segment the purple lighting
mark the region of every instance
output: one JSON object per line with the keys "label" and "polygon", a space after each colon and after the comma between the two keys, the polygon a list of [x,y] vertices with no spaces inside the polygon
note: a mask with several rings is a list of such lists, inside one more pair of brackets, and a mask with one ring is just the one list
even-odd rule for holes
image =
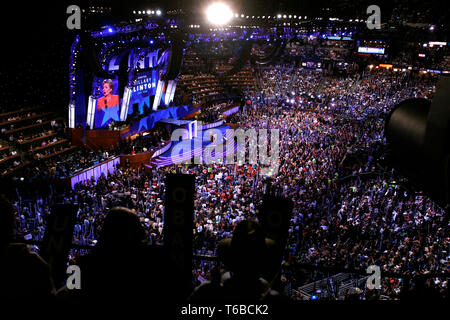
{"label": "purple lighting", "polygon": [[76,175],[71,177],[71,185],[73,190],[76,183],[82,184],[93,178],[96,182],[103,173],[106,177],[110,174],[113,174],[116,166],[120,165],[120,157],[115,158],[111,159],[96,165],[93,167],[84,170],[80,173],[76,174]]}

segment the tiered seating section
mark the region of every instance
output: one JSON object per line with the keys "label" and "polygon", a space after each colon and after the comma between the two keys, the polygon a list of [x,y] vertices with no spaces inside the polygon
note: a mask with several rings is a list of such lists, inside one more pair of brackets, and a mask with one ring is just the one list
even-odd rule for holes
{"label": "tiered seating section", "polygon": [[195,76],[191,74],[186,74],[179,77],[178,87],[182,94],[183,98],[183,102],[189,102],[189,100],[195,101],[201,103],[224,93],[224,89],[222,85],[220,85],[218,79],[214,76],[210,74],[204,74]]}
{"label": "tiered seating section", "polygon": [[254,92],[256,88],[255,77],[254,72],[251,67],[248,65],[236,74],[225,78],[225,83],[227,83],[233,89],[242,90],[240,91],[247,92]]}
{"label": "tiered seating section", "polygon": [[248,64],[239,72],[230,76],[220,77],[218,75],[232,68],[232,57],[216,56],[205,55],[191,49],[188,50],[184,59],[183,66],[178,82],[176,100],[182,103],[195,103],[202,104],[221,99],[227,99],[228,95],[233,93],[231,91],[253,92],[256,88],[255,74],[253,68]]}
{"label": "tiered seating section", "polygon": [[34,107],[30,108],[24,108],[19,110],[1,113],[0,118],[0,176],[7,176],[17,172],[21,169],[35,162],[44,166],[47,160],[61,154],[72,151],[76,147],[72,147],[70,141],[61,136],[61,130],[64,124],[64,118],[58,116],[53,112],[49,112],[41,107]]}

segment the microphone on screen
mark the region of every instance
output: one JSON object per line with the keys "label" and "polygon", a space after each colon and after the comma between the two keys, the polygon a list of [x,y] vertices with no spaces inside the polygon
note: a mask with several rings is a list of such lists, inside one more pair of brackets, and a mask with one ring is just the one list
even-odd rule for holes
{"label": "microphone on screen", "polygon": [[105,104],[105,108],[109,107],[107,105],[107,100],[105,98],[104,102]]}

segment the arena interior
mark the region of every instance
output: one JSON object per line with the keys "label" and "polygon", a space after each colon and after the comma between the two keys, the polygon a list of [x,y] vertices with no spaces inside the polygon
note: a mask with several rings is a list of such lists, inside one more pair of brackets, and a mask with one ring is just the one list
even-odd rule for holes
{"label": "arena interior", "polygon": [[250,301],[260,305],[332,302],[448,301],[450,232],[448,227],[450,112],[450,64],[448,7],[437,1],[268,1],[96,1],[25,7],[14,4],[2,26],[6,32],[0,76],[0,146],[2,263],[1,297],[45,297],[53,301],[77,301],[84,298],[111,297],[145,299],[150,306],[169,301],[180,303],[174,311],[178,318],[207,311],[194,306],[232,302],[245,308],[228,310],[228,315],[251,314]]}

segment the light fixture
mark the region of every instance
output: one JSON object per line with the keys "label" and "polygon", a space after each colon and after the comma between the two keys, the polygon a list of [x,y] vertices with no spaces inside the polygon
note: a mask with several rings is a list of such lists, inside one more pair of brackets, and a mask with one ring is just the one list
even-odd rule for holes
{"label": "light fixture", "polygon": [[229,6],[223,3],[217,2],[219,3],[214,3],[209,6],[206,12],[207,17],[209,21],[213,24],[219,25],[223,25],[227,23],[232,19],[233,15],[233,14]]}

